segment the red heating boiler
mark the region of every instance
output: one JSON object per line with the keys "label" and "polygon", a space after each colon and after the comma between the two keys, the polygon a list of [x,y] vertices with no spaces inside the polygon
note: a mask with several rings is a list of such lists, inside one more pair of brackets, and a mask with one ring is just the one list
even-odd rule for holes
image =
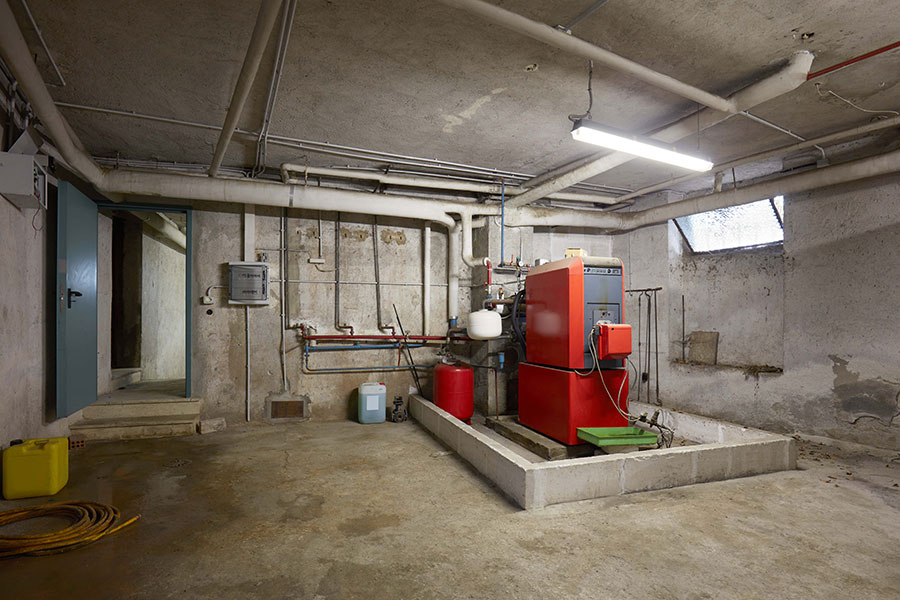
{"label": "red heating boiler", "polygon": [[519,422],[565,444],[578,444],[577,427],[626,427],[628,376],[623,360],[631,353],[631,327],[624,324],[624,289],[623,264],[619,258],[574,257],[533,267],[526,278],[526,362],[519,365]]}
{"label": "red heating boiler", "polygon": [[469,423],[474,411],[474,369],[469,365],[440,363],[434,369],[434,404],[460,420]]}

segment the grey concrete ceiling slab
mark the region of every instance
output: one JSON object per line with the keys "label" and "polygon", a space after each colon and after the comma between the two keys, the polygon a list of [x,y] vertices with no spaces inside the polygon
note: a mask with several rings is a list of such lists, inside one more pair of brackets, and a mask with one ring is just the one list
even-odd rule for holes
{"label": "grey concrete ceiling slab", "polygon": [[[592,152],[570,138],[568,114],[586,110],[586,61],[429,0],[311,0],[298,5],[271,131],[283,135],[537,174]],[[223,121],[255,19],[258,2],[242,0],[125,1],[30,0],[31,9],[69,85],[50,89],[56,100],[146,113],[219,125]],[[895,3],[842,0],[684,0],[612,0],[575,28],[574,34],[638,62],[712,92],[728,94],[772,71],[794,50],[815,51],[814,71],[900,39]],[[64,113],[92,153],[140,159],[209,163],[217,132],[65,109]],[[594,120],[642,132],[693,112],[695,104],[599,66],[594,73]],[[755,113],[808,137],[865,122],[871,117],[831,97],[821,99],[810,81],[794,92],[756,108]],[[900,108],[900,51],[891,52],[819,79],[822,85],[870,108]],[[792,142],[789,137],[737,116],[701,135],[700,151],[718,161]],[[503,7],[548,24],[565,23],[593,1],[524,0],[499,2]],[[640,187],[682,172],[636,160],[591,181],[623,187]],[[275,45],[274,36],[240,126],[251,131],[260,127]],[[11,3],[48,83],[55,77],[17,1]],[[248,139],[234,141],[224,164],[250,166],[255,148]],[[269,146],[268,166],[301,158],[301,150]],[[309,156],[311,165],[361,163],[327,156]],[[696,150],[697,139],[688,139],[682,146]]]}

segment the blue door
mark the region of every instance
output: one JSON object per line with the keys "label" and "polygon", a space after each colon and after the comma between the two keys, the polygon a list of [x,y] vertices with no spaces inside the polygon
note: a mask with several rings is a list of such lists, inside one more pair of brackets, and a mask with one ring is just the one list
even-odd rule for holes
{"label": "blue door", "polygon": [[98,250],[98,210],[96,204],[67,182],[59,181],[58,198],[56,303],[56,341],[57,359],[56,388],[57,392],[56,409],[58,419],[70,415],[97,400],[98,353],[97,272]]}

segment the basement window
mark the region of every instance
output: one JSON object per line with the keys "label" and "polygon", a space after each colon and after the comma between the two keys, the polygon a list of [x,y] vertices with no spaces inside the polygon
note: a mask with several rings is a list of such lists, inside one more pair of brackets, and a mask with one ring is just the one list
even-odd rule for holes
{"label": "basement window", "polygon": [[782,195],[776,197],[747,204],[710,211],[676,219],[675,222],[692,252],[698,253],[761,247],[783,243],[784,238],[783,221],[784,200]]}

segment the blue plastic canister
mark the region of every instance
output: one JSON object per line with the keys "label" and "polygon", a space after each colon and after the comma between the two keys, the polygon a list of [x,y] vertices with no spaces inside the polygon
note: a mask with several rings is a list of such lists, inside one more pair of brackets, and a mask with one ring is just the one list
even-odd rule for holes
{"label": "blue plastic canister", "polygon": [[380,423],[386,421],[386,386],[381,383],[363,383],[358,390],[358,419],[360,423]]}

